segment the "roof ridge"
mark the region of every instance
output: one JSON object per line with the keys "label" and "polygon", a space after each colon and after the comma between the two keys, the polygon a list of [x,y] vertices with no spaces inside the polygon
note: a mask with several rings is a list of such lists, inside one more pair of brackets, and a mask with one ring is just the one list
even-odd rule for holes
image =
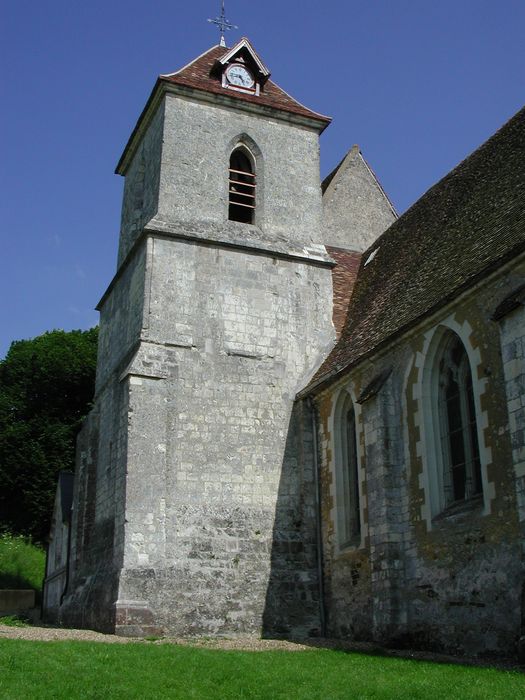
{"label": "roof ridge", "polygon": [[354,144],[343,156],[337,164],[323,180],[321,184],[323,195],[327,191],[330,186],[332,182],[336,177],[344,163],[348,158],[352,152],[357,148],[359,153],[360,151],[358,144]]}
{"label": "roof ridge", "polygon": [[368,162],[364,157],[360,149],[359,154],[365,166],[369,172],[373,179],[392,211],[397,220],[399,218],[399,214],[398,214],[396,209],[388,195],[384,189],[379,179],[371,167]]}
{"label": "roof ridge", "polygon": [[251,43],[248,37],[243,37],[234,46],[226,50],[226,53],[218,60],[221,62],[228,61],[240,51],[244,48],[248,51],[258,66],[262,74],[268,79],[270,72],[264,63]]}
{"label": "roof ridge", "polygon": [[302,103],[297,100],[296,98],[291,95],[273,80],[269,79],[271,83],[282,92],[291,100],[304,109],[310,112],[320,118],[329,122],[331,122],[332,118],[319,112],[314,111],[307,107]]}
{"label": "roof ridge", "polygon": [[523,114],[525,117],[525,107],[523,107],[508,119],[492,134],[481,144],[473,149],[450,170],[427,188],[402,214],[398,215],[398,219],[389,226],[374,242],[367,250],[370,250],[379,245],[382,240],[390,234],[392,228],[397,225],[397,221],[407,218],[412,214],[414,209],[424,204],[431,195],[434,190],[453,178],[463,169],[466,163],[472,159],[481,157],[485,151],[493,146],[493,143],[508,126]]}
{"label": "roof ridge", "polygon": [[176,75],[180,73],[188,68],[193,64],[205,56],[205,55],[218,48],[227,48],[225,47],[221,47],[218,43],[208,49],[192,60],[176,71],[170,73],[160,74],[159,77],[164,78],[168,78]]}

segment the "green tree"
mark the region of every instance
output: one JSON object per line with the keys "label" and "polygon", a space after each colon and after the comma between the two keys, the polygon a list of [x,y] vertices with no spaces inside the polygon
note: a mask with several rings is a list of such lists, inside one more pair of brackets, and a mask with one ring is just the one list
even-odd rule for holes
{"label": "green tree", "polygon": [[13,342],[4,360],[0,361],[0,524],[13,532],[32,536],[35,541],[43,542],[48,535],[58,472],[62,469],[74,470],[75,440],[83,418],[87,414],[93,398],[97,349],[98,327],[85,331],[51,331],[33,339]]}

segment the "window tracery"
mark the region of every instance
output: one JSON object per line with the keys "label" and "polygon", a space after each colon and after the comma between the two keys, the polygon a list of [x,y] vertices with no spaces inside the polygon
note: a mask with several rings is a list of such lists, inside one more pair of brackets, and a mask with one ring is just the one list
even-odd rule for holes
{"label": "window tracery", "polygon": [[336,414],[335,436],[336,440],[336,480],[337,532],[338,545],[341,549],[355,544],[360,537],[361,530],[358,459],[356,429],[356,416],[351,397],[344,391],[339,400],[339,409]]}
{"label": "window tracery", "polygon": [[481,469],[471,371],[467,353],[459,337],[450,331],[439,359],[438,374],[438,409],[443,467],[443,491],[445,507],[471,498],[482,493]]}

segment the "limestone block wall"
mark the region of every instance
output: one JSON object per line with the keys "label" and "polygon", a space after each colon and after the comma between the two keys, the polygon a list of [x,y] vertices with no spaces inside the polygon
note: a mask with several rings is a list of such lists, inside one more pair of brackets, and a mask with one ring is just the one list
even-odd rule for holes
{"label": "limestone block wall", "polygon": [[144,243],[137,251],[130,263],[121,268],[99,305],[100,313],[100,324],[98,348],[95,398],[96,402],[109,381],[121,380],[120,379],[135,351],[135,346],[139,342],[143,325],[144,303],[144,288],[146,273],[146,247]]}
{"label": "limestone block wall", "polygon": [[400,424],[397,418],[401,412],[399,376],[391,374],[381,389],[380,394],[372,397],[362,404],[361,413],[364,430],[365,464],[373,466],[367,479],[368,533],[370,548],[371,583],[374,600],[372,627],[375,638],[398,636],[403,633],[406,623],[406,606],[403,595],[405,584],[405,575],[402,557],[403,542],[406,532],[407,499],[401,437],[402,433]]}
{"label": "limestone block wall", "polygon": [[60,488],[57,488],[54,504],[53,515],[47,551],[45,577],[43,592],[43,602],[42,607],[44,620],[53,621],[58,620],[58,613],[66,581],[66,570],[68,557],[69,531],[69,521],[63,518]]}
{"label": "limestone block wall", "polygon": [[[299,429],[305,419],[301,410],[293,411],[294,397],[316,370],[334,340],[331,309],[332,289],[329,261],[320,239],[322,219],[317,130],[276,116],[273,110],[250,112],[209,102],[215,98],[196,94],[191,99],[167,93],[150,121],[146,121],[126,171],[118,272],[99,305],[101,320],[95,406],[80,437],[71,585],[62,618],[127,634],[152,632],[203,633],[273,630],[300,632],[320,628],[312,479],[311,428]],[[228,221],[229,157],[239,142],[249,149],[255,161],[257,182],[255,225]]]}
{"label": "limestone block wall", "polygon": [[119,572],[122,564],[124,543],[125,491],[128,446],[127,435],[129,396],[126,369],[141,336],[146,253],[145,248],[136,252],[133,265],[122,268],[101,305],[101,312],[96,387],[94,407],[85,421],[77,441],[71,545],[69,559],[69,578],[66,596],[60,610],[60,620],[62,624],[113,631]]}
{"label": "limestone block wall", "polygon": [[122,633],[162,629],[181,634],[277,631],[297,633],[320,628],[315,547],[315,487],[312,476],[311,427],[307,427],[302,438],[296,426],[305,419],[293,410],[294,397],[319,364],[333,338],[330,304],[331,282],[329,268],[184,241],[154,237],[148,241],[147,292],[141,344],[129,366],[128,448],[124,558],[117,605],[117,629]]}
{"label": "limestone block wall", "polygon": [[341,391],[348,391],[355,400],[355,394],[347,381],[320,394],[316,401],[319,436],[319,473],[321,485],[320,509],[322,524],[322,546],[324,589],[327,635],[358,640],[369,639],[372,627],[373,603],[371,575],[370,545],[368,535],[368,493],[367,489],[364,433],[362,416],[357,405],[356,414],[356,440],[359,454],[360,468],[359,491],[361,510],[361,541],[358,546],[340,549],[337,537],[335,460],[336,459],[334,413]]}
{"label": "limestone block wall", "polygon": [[172,224],[208,224],[224,222],[228,216],[228,172],[230,152],[241,140],[250,149],[255,159],[257,182],[255,224],[269,239],[285,241],[287,246],[316,246],[321,243],[322,218],[321,195],[319,179],[319,151],[317,131],[298,127],[274,118],[269,114],[250,114],[233,108],[198,102],[171,94],[166,96],[158,213],[156,219],[168,226]]}
{"label": "limestone block wall", "polygon": [[118,578],[123,554],[125,506],[124,502],[127,446],[127,388],[125,384],[114,382],[106,387],[99,396],[94,408],[86,420],[77,441],[77,456],[75,479],[71,545],[69,559],[69,579],[66,596],[60,610],[59,621],[65,625],[113,631],[115,613],[114,604],[117,597]]}
{"label": "limestone block wall", "polygon": [[373,173],[364,159],[358,146],[354,146],[339,165],[335,175],[329,177],[329,183],[323,194],[324,226],[323,236],[326,245],[363,252],[395,221],[397,215]]}
{"label": "limestone block wall", "polygon": [[[522,546],[522,557],[525,561],[525,308],[521,304],[501,320],[501,347],[503,363],[506,393],[508,405],[509,429],[512,447],[515,477],[518,516]],[[520,617],[521,651],[522,656],[525,646],[525,603],[523,603]],[[522,600],[525,601],[525,580],[522,589]]]}
{"label": "limestone block wall", "polygon": [[509,418],[509,429],[512,446],[518,501],[520,523],[525,526],[525,363],[525,309],[521,304],[501,320],[501,345]]}
{"label": "limestone block wall", "polygon": [[[396,374],[390,375],[381,390],[381,394],[372,396],[360,406],[356,399],[375,376],[372,368],[346,378],[331,391],[324,393],[319,403],[319,414],[322,433],[321,451],[322,508],[324,531],[326,598],[329,634],[357,639],[383,639],[402,635],[406,625],[406,604],[403,594],[405,582],[403,556],[403,544],[407,529],[406,515],[408,510],[401,430],[399,378]],[[357,419],[357,439],[360,466],[359,493],[361,509],[361,539],[359,543],[341,549],[338,542],[336,520],[335,433],[338,428],[335,416],[335,407],[341,392],[348,392],[352,397]]]}
{"label": "limestone block wall", "polygon": [[126,174],[124,185],[120,238],[118,256],[118,267],[121,265],[145,225],[156,213],[158,206],[160,171],[164,122],[164,104],[161,102],[152,118],[148,128],[138,144]]}
{"label": "limestone block wall", "polygon": [[[318,397],[322,448],[323,540],[328,615],[333,633],[360,639],[369,639],[457,653],[514,656],[520,632],[521,600],[524,570],[521,550],[523,539],[515,476],[519,458],[519,427],[509,415],[520,408],[511,400],[524,391],[513,359],[521,343],[524,322],[507,317],[501,325],[503,358],[500,349],[500,323],[490,319],[496,307],[520,281],[506,271],[482,288],[474,290],[385,350],[361,364]],[[483,497],[441,512],[435,512],[431,475],[433,450],[428,417],[429,400],[424,381],[433,342],[444,327],[457,332],[465,346],[471,367],[482,468]],[[329,418],[340,389],[349,390],[354,398],[381,372],[392,372],[377,393],[361,405],[358,431],[365,473],[360,495],[367,500],[362,516],[366,534],[360,545],[340,552],[336,546],[333,507],[334,472],[333,427]]]}

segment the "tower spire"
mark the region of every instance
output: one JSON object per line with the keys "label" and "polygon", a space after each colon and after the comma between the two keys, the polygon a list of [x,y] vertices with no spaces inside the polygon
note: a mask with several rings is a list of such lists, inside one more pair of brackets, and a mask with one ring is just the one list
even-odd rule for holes
{"label": "tower spire", "polygon": [[231,23],[226,19],[225,14],[225,4],[224,0],[222,0],[221,5],[221,12],[220,16],[213,19],[206,20],[211,23],[216,24],[219,29],[220,33],[220,47],[226,47],[225,36],[225,31],[238,28],[237,26]]}

